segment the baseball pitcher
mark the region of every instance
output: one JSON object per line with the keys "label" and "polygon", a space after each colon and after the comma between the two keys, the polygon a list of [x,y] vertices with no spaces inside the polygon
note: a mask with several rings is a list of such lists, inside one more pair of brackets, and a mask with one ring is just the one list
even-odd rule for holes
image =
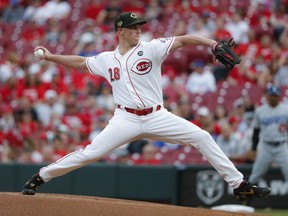
{"label": "baseball pitcher", "polygon": [[216,41],[198,36],[188,35],[155,39],[149,42],[140,42],[141,26],[147,22],[137,17],[135,13],[127,12],[120,15],[115,21],[115,30],[119,40],[118,47],[112,51],[103,52],[96,56],[90,57],[84,57],[72,55],[56,55],[49,52],[45,47],[39,46],[34,50],[43,49],[44,53],[42,59],[76,69],[87,70],[94,76],[102,76],[111,84],[116,107],[114,115],[105,129],[87,146],[83,149],[78,150],[67,155],[55,162],[43,168],[36,174],[24,185],[22,193],[26,195],[34,195],[40,185],[56,177],[61,176],[71,171],[97,161],[114,149],[126,143],[143,138],[160,140],[166,142],[193,146],[198,149],[234,190],[234,197],[238,200],[244,200],[248,198],[267,196],[271,189],[258,187],[243,180],[243,176],[217,145],[209,133],[188,121],[173,114],[163,107],[163,95],[161,86],[161,65],[171,51],[189,45],[202,45],[211,47],[216,59],[230,69],[240,61],[231,48],[234,44]]}

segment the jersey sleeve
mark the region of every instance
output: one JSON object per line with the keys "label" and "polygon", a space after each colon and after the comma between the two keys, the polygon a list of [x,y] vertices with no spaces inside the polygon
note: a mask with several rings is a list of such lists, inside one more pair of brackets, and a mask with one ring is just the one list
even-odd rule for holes
{"label": "jersey sleeve", "polygon": [[96,75],[103,76],[104,78],[104,73],[102,73],[106,70],[102,67],[104,63],[103,60],[103,58],[101,54],[98,55],[86,58],[86,64],[89,71],[92,75]]}
{"label": "jersey sleeve", "polygon": [[168,37],[166,38],[158,38],[151,41],[151,45],[153,46],[154,54],[155,52],[155,57],[159,63],[162,63],[165,59],[169,53],[172,46],[175,40],[175,37]]}

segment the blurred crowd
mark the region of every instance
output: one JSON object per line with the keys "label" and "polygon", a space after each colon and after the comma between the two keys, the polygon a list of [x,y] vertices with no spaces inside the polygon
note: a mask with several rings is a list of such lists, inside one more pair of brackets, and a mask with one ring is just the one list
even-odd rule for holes
{"label": "blurred crowd", "polygon": [[[106,126],[114,111],[113,98],[109,84],[101,77],[91,76],[88,72],[75,70],[56,65],[50,62],[42,61],[33,56],[33,48],[38,45],[46,46],[52,52],[62,54],[75,54],[83,56],[93,56],[103,51],[116,49],[116,36],[114,30],[114,19],[123,11],[133,11],[150,22],[142,28],[142,40],[148,41],[153,38],[187,34],[195,34],[219,40],[235,39],[235,52],[241,56],[241,64],[230,71],[213,60],[210,48],[198,46],[175,51],[169,55],[163,65],[163,86],[165,107],[174,113],[194,123],[211,133],[226,155],[235,162],[246,163],[253,161],[247,153],[251,147],[251,124],[254,110],[262,101],[261,93],[255,98],[249,88],[262,89],[269,83],[275,83],[285,90],[288,84],[288,0],[282,0],[170,0],[113,0],[109,1],[97,0],[45,0],[0,0],[0,163],[50,163],[72,151],[86,146]],[[103,162],[115,162],[133,164],[181,164],[208,163],[192,148],[158,141],[140,140],[125,145],[103,158]],[[226,94],[230,86],[239,87],[234,97],[226,97],[226,100],[216,100],[215,96]],[[197,162],[191,158],[201,157]],[[249,87],[247,91],[240,90]]]}

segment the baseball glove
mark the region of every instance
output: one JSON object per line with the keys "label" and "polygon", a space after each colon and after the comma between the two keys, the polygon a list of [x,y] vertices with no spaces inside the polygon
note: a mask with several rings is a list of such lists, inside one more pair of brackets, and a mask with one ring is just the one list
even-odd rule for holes
{"label": "baseball glove", "polygon": [[232,49],[232,48],[235,43],[233,40],[233,38],[231,38],[228,43],[222,40],[220,40],[213,44],[212,48],[212,52],[215,57],[216,60],[221,63],[225,66],[230,70],[237,64],[239,64],[241,60],[235,53]]}

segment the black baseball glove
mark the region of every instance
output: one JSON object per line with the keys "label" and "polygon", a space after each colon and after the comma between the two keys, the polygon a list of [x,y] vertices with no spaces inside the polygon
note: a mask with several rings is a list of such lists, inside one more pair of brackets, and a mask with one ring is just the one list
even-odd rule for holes
{"label": "black baseball glove", "polygon": [[241,60],[235,53],[232,49],[232,48],[235,43],[233,40],[233,38],[231,38],[228,43],[222,40],[217,41],[212,47],[212,52],[215,57],[216,60],[221,63],[225,66],[230,70],[237,64],[239,64]]}

